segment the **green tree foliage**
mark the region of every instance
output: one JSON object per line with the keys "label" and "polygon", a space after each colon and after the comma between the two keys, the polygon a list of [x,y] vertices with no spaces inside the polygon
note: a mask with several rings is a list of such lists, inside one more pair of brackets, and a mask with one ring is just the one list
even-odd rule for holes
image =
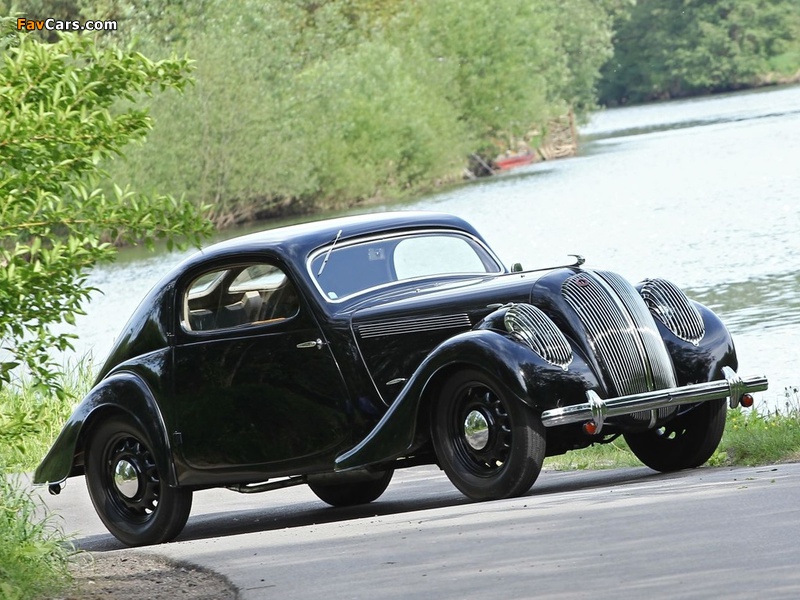
{"label": "green tree foliage", "polygon": [[[611,11],[623,0],[569,0],[562,2],[511,0],[493,4],[474,0],[331,0],[327,1],[245,0],[234,10],[223,0],[203,0],[202,16],[160,32],[160,22],[147,16],[146,6],[171,5],[181,0],[152,0],[130,16],[141,35],[140,43],[148,55],[176,51],[190,55],[196,62],[196,84],[181,97],[160,96],[151,100],[152,113],[160,124],[150,137],[147,148],[127,153],[130,159],[113,167],[117,178],[131,182],[138,189],[156,189],[185,194],[195,202],[211,204],[218,225],[281,214],[351,205],[366,199],[396,196],[460,177],[471,153],[485,151],[490,156],[507,140],[519,138],[569,110],[591,109],[599,68],[610,54]],[[177,41],[164,45],[168,33]],[[118,28],[125,34],[127,20]]]}
{"label": "green tree foliage", "polygon": [[800,0],[640,0],[618,23],[614,41],[615,57],[605,66],[600,101],[611,103],[670,98],[719,91],[725,91],[754,85],[771,70],[770,60],[786,51],[787,45],[798,39],[797,21],[800,10]]}
{"label": "green tree foliage", "polygon": [[85,284],[90,270],[97,262],[113,260],[114,246],[108,242],[165,239],[170,243],[186,236],[196,243],[209,226],[192,204],[167,196],[148,196],[115,186],[107,193],[102,190],[105,173],[98,165],[116,158],[130,141],[141,140],[152,125],[148,113],[131,104],[142,94],[149,94],[152,89],[183,88],[187,82],[188,64],[186,60],[151,61],[142,55],[109,48],[99,49],[89,36],[68,35],[53,44],[43,43],[31,36],[13,33],[5,36],[0,74],[0,345],[0,383],[9,381],[11,369],[23,362],[38,381],[52,384],[55,371],[51,351],[68,349],[73,334],[55,334],[50,326],[62,322],[72,323],[92,290]]}

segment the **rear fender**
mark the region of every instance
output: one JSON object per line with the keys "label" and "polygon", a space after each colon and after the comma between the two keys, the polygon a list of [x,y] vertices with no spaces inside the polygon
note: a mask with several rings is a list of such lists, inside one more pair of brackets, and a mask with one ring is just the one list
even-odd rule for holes
{"label": "rear fender", "polygon": [[94,425],[111,414],[125,414],[145,432],[149,438],[146,442],[150,445],[159,472],[167,474],[168,484],[173,487],[177,482],[171,458],[171,451],[163,415],[150,389],[143,380],[133,373],[122,371],[104,379],[93,388],[72,413],[53,445],[35,472],[33,482],[37,484],[60,483],[72,476],[81,475],[83,471],[82,456]]}
{"label": "rear fender", "polygon": [[575,403],[585,396],[586,390],[599,387],[597,379],[583,360],[576,355],[568,371],[547,363],[528,348],[505,332],[491,329],[477,329],[454,336],[441,344],[423,361],[384,416],[362,442],[352,449],[338,456],[336,460],[336,470],[347,470],[388,461],[403,455],[413,448],[418,426],[421,406],[432,401],[439,384],[456,370],[469,368],[481,370],[495,378],[508,393],[540,412],[560,405]]}

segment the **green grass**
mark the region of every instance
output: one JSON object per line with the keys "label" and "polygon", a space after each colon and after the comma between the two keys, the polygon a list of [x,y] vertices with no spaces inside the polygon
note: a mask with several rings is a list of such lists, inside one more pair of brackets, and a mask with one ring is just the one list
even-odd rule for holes
{"label": "green grass", "polygon": [[28,381],[22,380],[0,389],[0,600],[25,600],[33,598],[54,597],[70,585],[69,560],[75,553],[62,531],[48,514],[38,497],[30,493],[20,478],[10,474],[33,470],[46,452],[68,416],[74,403],[90,385],[91,376],[88,361],[66,368],[61,383],[67,394],[63,399],[32,386]]}
{"label": "green grass", "polygon": [[69,560],[75,550],[67,542],[62,530],[57,527],[50,516],[41,516],[41,502],[25,489],[21,482],[0,472],[0,600],[25,600],[33,598],[50,597],[66,588],[70,584]]}
{"label": "green grass", "polygon": [[10,473],[31,471],[36,467],[49,448],[76,404],[90,387],[92,379],[90,360],[82,360],[74,365],[67,365],[59,382],[66,393],[63,398],[59,398],[56,394],[33,386],[26,380],[18,380],[11,385],[0,388],[0,467]]}
{"label": "green grass", "polygon": [[748,412],[739,410],[729,411],[725,433],[717,454],[724,454],[723,464],[744,465],[748,466],[800,460],[800,396],[796,387],[786,389],[786,403],[782,411],[762,412],[753,410]]}

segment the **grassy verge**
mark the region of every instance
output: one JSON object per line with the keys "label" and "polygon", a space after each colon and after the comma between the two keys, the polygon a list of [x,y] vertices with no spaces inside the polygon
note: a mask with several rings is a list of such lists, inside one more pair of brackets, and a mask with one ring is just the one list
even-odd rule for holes
{"label": "grassy verge", "polygon": [[61,383],[69,396],[62,399],[35,388],[23,381],[0,390],[0,600],[26,600],[30,598],[54,597],[70,585],[69,559],[75,552],[61,529],[47,513],[39,499],[27,490],[22,480],[10,474],[31,471],[47,450],[70,412],[74,400],[88,387],[91,375],[87,363],[81,363],[75,368],[65,369],[68,374]]}
{"label": "grassy verge", "polygon": [[41,517],[41,503],[29,492],[24,490],[21,482],[0,472],[0,597],[4,600],[26,600],[31,598],[50,597],[65,589],[70,584],[69,559],[74,553],[72,546],[68,543],[62,531],[49,516]]}
{"label": "grassy verge", "polygon": [[91,366],[87,359],[65,369],[60,383],[66,393],[63,398],[59,398],[54,394],[42,389],[37,388],[22,380],[13,385],[0,388],[0,466],[10,473],[28,472],[34,469],[50,447],[70,413],[74,405],[90,387],[92,379]]}

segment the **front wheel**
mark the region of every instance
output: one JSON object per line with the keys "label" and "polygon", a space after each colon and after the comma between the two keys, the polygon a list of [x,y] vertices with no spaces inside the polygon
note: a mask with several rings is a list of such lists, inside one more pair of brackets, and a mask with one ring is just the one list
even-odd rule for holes
{"label": "front wheel", "polygon": [[442,468],[456,488],[470,498],[477,500],[492,500],[522,495],[529,490],[539,475],[545,454],[545,432],[540,418],[532,409],[511,395],[493,378],[480,371],[468,370],[456,374],[444,385],[433,414],[432,435],[435,452]]}
{"label": "front wheel", "polygon": [[94,430],[88,446],[86,460],[86,480],[92,502],[99,517],[114,536],[127,545],[136,546],[162,543],[171,540],[179,534],[188,519],[192,502],[192,491],[169,487],[158,469],[147,437],[131,419],[116,415],[100,423]]}
{"label": "front wheel", "polygon": [[633,453],[647,466],[657,471],[666,472],[698,467],[704,463],[713,455],[721,440],[725,426],[727,409],[725,398],[703,403],[669,421],[662,427],[639,433],[628,433],[623,436]]}

